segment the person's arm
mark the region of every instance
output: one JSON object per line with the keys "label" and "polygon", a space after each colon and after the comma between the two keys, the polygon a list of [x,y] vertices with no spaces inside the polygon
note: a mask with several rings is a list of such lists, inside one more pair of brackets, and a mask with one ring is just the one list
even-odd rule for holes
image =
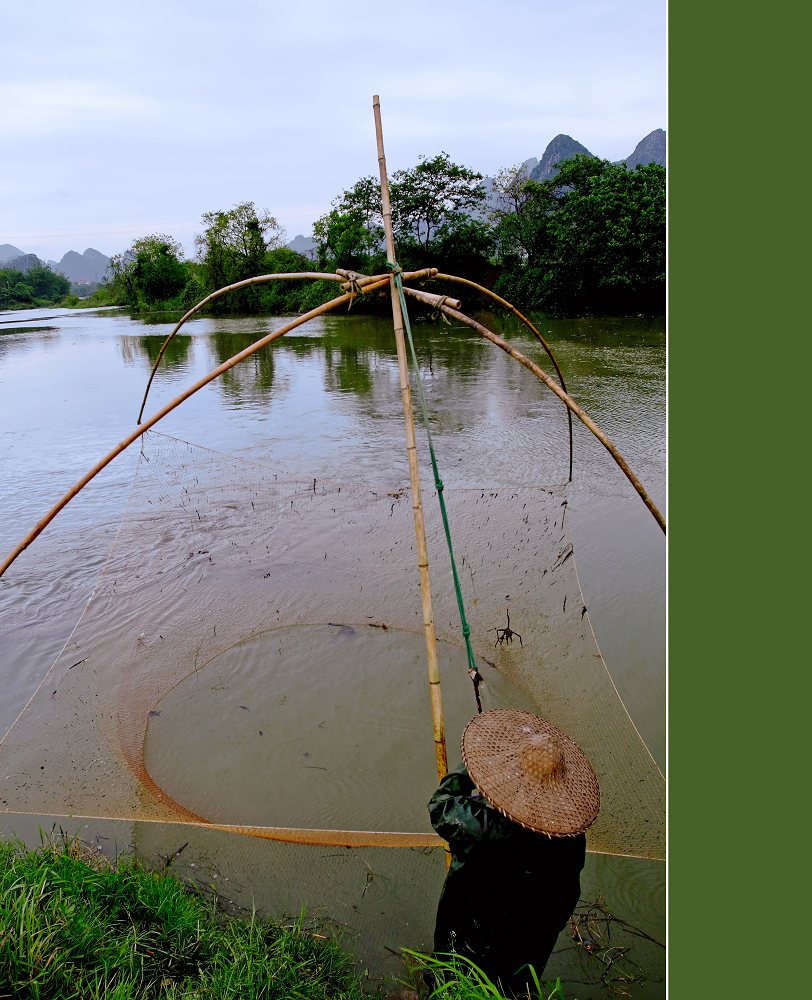
{"label": "person's arm", "polygon": [[460,765],[445,777],[431,799],[428,806],[432,825],[436,832],[448,842],[456,855],[463,855],[476,844],[486,840],[491,841],[507,839],[515,833],[515,826],[490,805],[473,784],[464,765]]}

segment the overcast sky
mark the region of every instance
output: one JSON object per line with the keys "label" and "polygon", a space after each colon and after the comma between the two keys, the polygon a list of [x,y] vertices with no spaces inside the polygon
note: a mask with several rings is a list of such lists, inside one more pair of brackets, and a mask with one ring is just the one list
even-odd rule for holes
{"label": "overcast sky", "polygon": [[380,94],[389,173],[444,150],[456,161],[488,174],[542,153],[555,134],[568,133],[601,158],[621,159],[653,128],[666,128],[666,12],[664,0],[439,0],[434,4],[345,4],[315,0],[195,0],[143,0],[128,4],[91,0],[0,0],[0,241],[57,261],[69,249],[95,248],[110,256],[149,232],[169,232],[191,252],[202,213],[251,200],[274,215],[290,237],[306,233],[334,198],[361,176],[378,172],[371,96]]}

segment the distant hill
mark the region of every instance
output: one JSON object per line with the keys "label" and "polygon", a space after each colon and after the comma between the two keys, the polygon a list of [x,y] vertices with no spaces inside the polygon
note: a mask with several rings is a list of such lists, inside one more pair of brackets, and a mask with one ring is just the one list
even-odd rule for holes
{"label": "distant hill", "polygon": [[530,173],[530,180],[541,182],[552,179],[558,171],[558,164],[580,154],[594,158],[594,154],[580,143],[569,136],[564,134],[559,134],[553,138],[547,146],[541,159]]}
{"label": "distant hill", "polygon": [[[541,181],[551,179],[557,173],[560,163],[579,154],[595,157],[595,155],[579,142],[568,135],[559,134],[549,142],[540,160],[534,157],[524,161],[522,167],[525,174],[530,180]],[[662,129],[655,129],[639,142],[630,156],[616,163],[626,163],[630,170],[639,165],[654,162],[664,166],[666,161],[666,132]],[[501,207],[499,198],[494,189],[495,178],[486,176],[483,180],[487,200],[485,210],[474,213],[475,217],[485,219],[490,213]]]}
{"label": "distant hill", "polygon": [[299,234],[292,240],[286,244],[286,247],[304,256],[311,258],[315,257],[316,251],[316,243],[312,238]]}
{"label": "distant hill", "polygon": [[[102,282],[108,275],[110,258],[93,248],[88,248],[81,254],[72,250],[67,252],[59,262],[50,260],[45,263],[55,272],[62,274],[75,284],[82,285]],[[559,133],[548,144],[540,160],[533,156],[521,165],[526,176],[534,181],[543,181],[553,178],[558,171],[560,163],[579,154],[595,157],[593,153],[569,135]],[[666,131],[658,127],[638,142],[632,154],[617,163],[625,163],[630,170],[648,162],[666,166]],[[11,261],[32,261],[24,268],[17,265],[17,270],[26,270],[35,263],[42,263],[36,257],[10,244],[0,244],[0,266],[8,267]],[[494,189],[495,178],[486,176],[482,181],[487,197],[485,209],[471,213],[477,218],[486,219],[499,204],[499,198]],[[312,237],[299,234],[285,245],[310,259],[316,256],[316,244]]]}
{"label": "distant hill", "polygon": [[[554,177],[561,162],[570,159],[579,154],[595,157],[588,149],[568,135],[558,134],[547,146],[541,159],[530,173],[530,178],[536,181],[544,181]],[[666,131],[659,127],[640,140],[631,155],[616,163],[625,163],[629,169],[634,169],[639,165],[654,163],[666,166]]]}
{"label": "distant hill", "polygon": [[63,275],[76,284],[84,284],[101,282],[109,270],[110,258],[93,248],[88,248],[81,254],[75,251],[68,251],[59,262],[53,261],[47,261],[52,270]]}
{"label": "distant hill", "polygon": [[19,272],[25,274],[33,267],[42,266],[43,262],[34,254],[21,254],[20,256],[9,258],[3,262],[4,266]]}
{"label": "distant hill", "polygon": [[666,132],[662,129],[656,129],[643,138],[637,145],[631,155],[624,160],[629,169],[633,169],[640,165],[651,163],[656,163],[662,166],[666,166]]}
{"label": "distant hill", "polygon": [[7,261],[24,256],[25,256],[25,252],[10,244],[2,244],[0,247],[0,264],[7,266]]}
{"label": "distant hill", "polygon": [[45,264],[53,271],[66,277],[74,284],[82,285],[103,282],[109,268],[111,258],[92,248],[88,248],[81,254],[75,251],[68,251],[59,262],[53,260],[43,261],[33,254],[28,254],[11,244],[1,244],[0,249],[0,265],[13,268],[24,273],[32,266]]}

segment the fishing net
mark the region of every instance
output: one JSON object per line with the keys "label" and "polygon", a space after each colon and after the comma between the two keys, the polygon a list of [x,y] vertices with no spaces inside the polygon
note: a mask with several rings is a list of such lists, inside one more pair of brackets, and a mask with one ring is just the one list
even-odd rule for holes
{"label": "fishing net", "polygon": [[[215,452],[150,430],[145,436],[126,514],[92,597],[69,640],[31,701],[3,739],[0,807],[8,812],[215,825],[278,841],[283,854],[291,845],[438,848],[425,807],[436,781],[412,511],[408,490],[298,476]],[[627,715],[595,642],[576,574],[564,487],[451,488],[445,493],[485,707],[529,708],[558,725],[581,746],[595,767],[602,790],[601,812],[588,837],[591,851],[661,859],[664,846],[663,779]],[[476,710],[437,504],[426,490],[425,509],[450,765],[459,761],[458,736]]]}
{"label": "fishing net", "polygon": [[[442,845],[429,826],[426,804],[437,783],[413,517],[404,455],[379,428],[399,418],[389,356],[381,350],[365,384],[364,448],[352,447],[351,418],[340,410],[322,430],[317,446],[293,447],[308,435],[307,402],[267,442],[263,462],[221,453],[151,430],[143,437],[140,455],[126,453],[118,480],[83,491],[78,521],[71,506],[3,579],[1,655],[10,650],[27,676],[58,649],[57,638],[78,615],[77,595],[93,592],[76,626],[32,698],[0,743],[0,810],[8,813],[4,826],[35,840],[36,826],[53,822],[113,850],[130,849],[216,895],[222,904],[296,915],[302,907],[343,927],[347,943],[374,980],[403,976],[402,945],[430,950],[435,909],[445,871]],[[602,811],[587,836],[590,855],[582,880],[584,898],[595,898],[616,877],[603,864],[636,865],[664,855],[664,782],[624,708],[595,642],[575,569],[566,487],[537,485],[537,469],[553,467],[565,479],[566,427],[560,407],[501,352],[489,357],[489,378],[508,391],[499,404],[467,382],[461,352],[482,349],[478,342],[431,343],[424,361],[457,564],[479,673],[483,706],[529,709],[557,724],[586,751],[601,781]],[[450,767],[460,761],[459,738],[476,709],[437,500],[425,463],[421,473]],[[580,982],[579,955],[565,933],[544,974]],[[325,347],[327,388],[340,392],[355,376]],[[303,337],[283,341],[295,355],[321,347],[323,340]],[[134,467],[126,512],[114,500]],[[649,878],[635,890],[636,908],[653,894]],[[71,567],[68,579],[51,579],[50,561]],[[101,552],[118,526],[106,563]],[[648,923],[656,934],[661,904]],[[642,960],[657,968],[658,954]]]}

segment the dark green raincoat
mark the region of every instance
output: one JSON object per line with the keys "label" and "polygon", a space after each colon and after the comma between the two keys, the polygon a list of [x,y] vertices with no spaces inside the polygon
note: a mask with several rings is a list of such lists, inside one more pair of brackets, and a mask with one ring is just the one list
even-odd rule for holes
{"label": "dark green raincoat", "polygon": [[471,959],[494,981],[500,980],[504,988],[520,994],[532,979],[520,969],[531,964],[540,978],[558,936],[574,910],[580,894],[580,875],[585,859],[585,836],[551,837],[528,830],[504,817],[479,793],[462,764],[446,776],[428,804],[432,827],[451,845],[452,861],[438,906],[434,943],[435,953],[455,952]]}

